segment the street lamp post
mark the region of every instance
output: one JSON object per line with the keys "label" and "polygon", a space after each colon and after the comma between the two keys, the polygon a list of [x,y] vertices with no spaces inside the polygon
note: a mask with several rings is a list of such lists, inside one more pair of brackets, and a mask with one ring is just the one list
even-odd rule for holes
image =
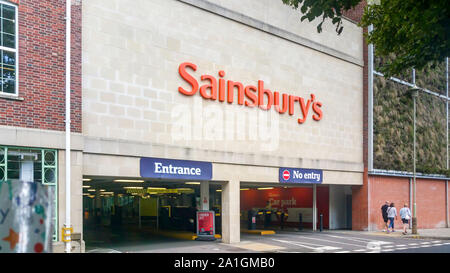
{"label": "street lamp post", "polygon": [[419,89],[418,88],[414,88],[410,90],[413,98],[413,103],[414,113],[413,120],[414,118],[413,125],[413,177],[413,207],[412,226],[412,234],[417,234],[417,220],[416,193],[416,99],[418,96]]}

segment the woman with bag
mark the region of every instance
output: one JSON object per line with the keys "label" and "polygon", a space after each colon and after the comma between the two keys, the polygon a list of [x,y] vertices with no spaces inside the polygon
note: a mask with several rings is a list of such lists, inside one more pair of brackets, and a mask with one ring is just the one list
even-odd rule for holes
{"label": "woman with bag", "polygon": [[402,209],[401,208],[399,213],[403,224],[403,233],[401,234],[406,235],[407,233],[407,229],[409,222],[409,221],[411,218],[411,213],[410,209],[409,209],[407,204],[405,203],[403,208]]}
{"label": "woman with bag", "polygon": [[397,219],[397,211],[393,203],[392,202],[387,210],[388,216],[389,221],[390,221],[388,229],[388,234],[389,232],[389,228],[391,228],[391,232],[395,232],[394,227],[394,220]]}

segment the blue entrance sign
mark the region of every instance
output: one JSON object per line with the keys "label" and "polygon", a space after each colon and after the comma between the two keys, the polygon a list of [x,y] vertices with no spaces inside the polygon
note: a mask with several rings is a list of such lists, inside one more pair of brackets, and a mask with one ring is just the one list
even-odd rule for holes
{"label": "blue entrance sign", "polygon": [[140,158],[140,173],[141,177],[150,178],[173,179],[196,180],[212,180],[212,163],[208,162],[193,161],[183,160],[177,160],[157,158]]}
{"label": "blue entrance sign", "polygon": [[323,171],[321,170],[311,169],[289,168],[279,168],[279,182],[284,183],[304,183],[319,184],[323,182]]}

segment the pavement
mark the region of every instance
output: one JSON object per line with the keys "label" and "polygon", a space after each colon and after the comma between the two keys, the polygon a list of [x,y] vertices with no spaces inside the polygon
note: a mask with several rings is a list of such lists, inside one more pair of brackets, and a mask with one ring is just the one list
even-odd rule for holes
{"label": "pavement", "polygon": [[[407,235],[403,235],[401,229],[394,232],[388,233],[381,231],[370,232],[366,232],[367,234],[372,235],[378,236],[395,237],[399,237],[417,239],[427,239],[446,240],[450,240],[450,228],[440,228],[436,229],[419,229],[417,233],[418,234],[411,234],[411,230],[408,230],[408,234]],[[356,231],[351,231],[354,232],[358,232]]]}

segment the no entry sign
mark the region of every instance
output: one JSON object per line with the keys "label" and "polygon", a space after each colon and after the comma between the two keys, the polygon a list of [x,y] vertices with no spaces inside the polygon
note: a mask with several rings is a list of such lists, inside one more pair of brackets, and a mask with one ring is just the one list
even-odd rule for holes
{"label": "no entry sign", "polygon": [[312,169],[290,168],[279,168],[279,182],[284,183],[302,183],[319,184],[323,182],[323,172],[322,170]]}

